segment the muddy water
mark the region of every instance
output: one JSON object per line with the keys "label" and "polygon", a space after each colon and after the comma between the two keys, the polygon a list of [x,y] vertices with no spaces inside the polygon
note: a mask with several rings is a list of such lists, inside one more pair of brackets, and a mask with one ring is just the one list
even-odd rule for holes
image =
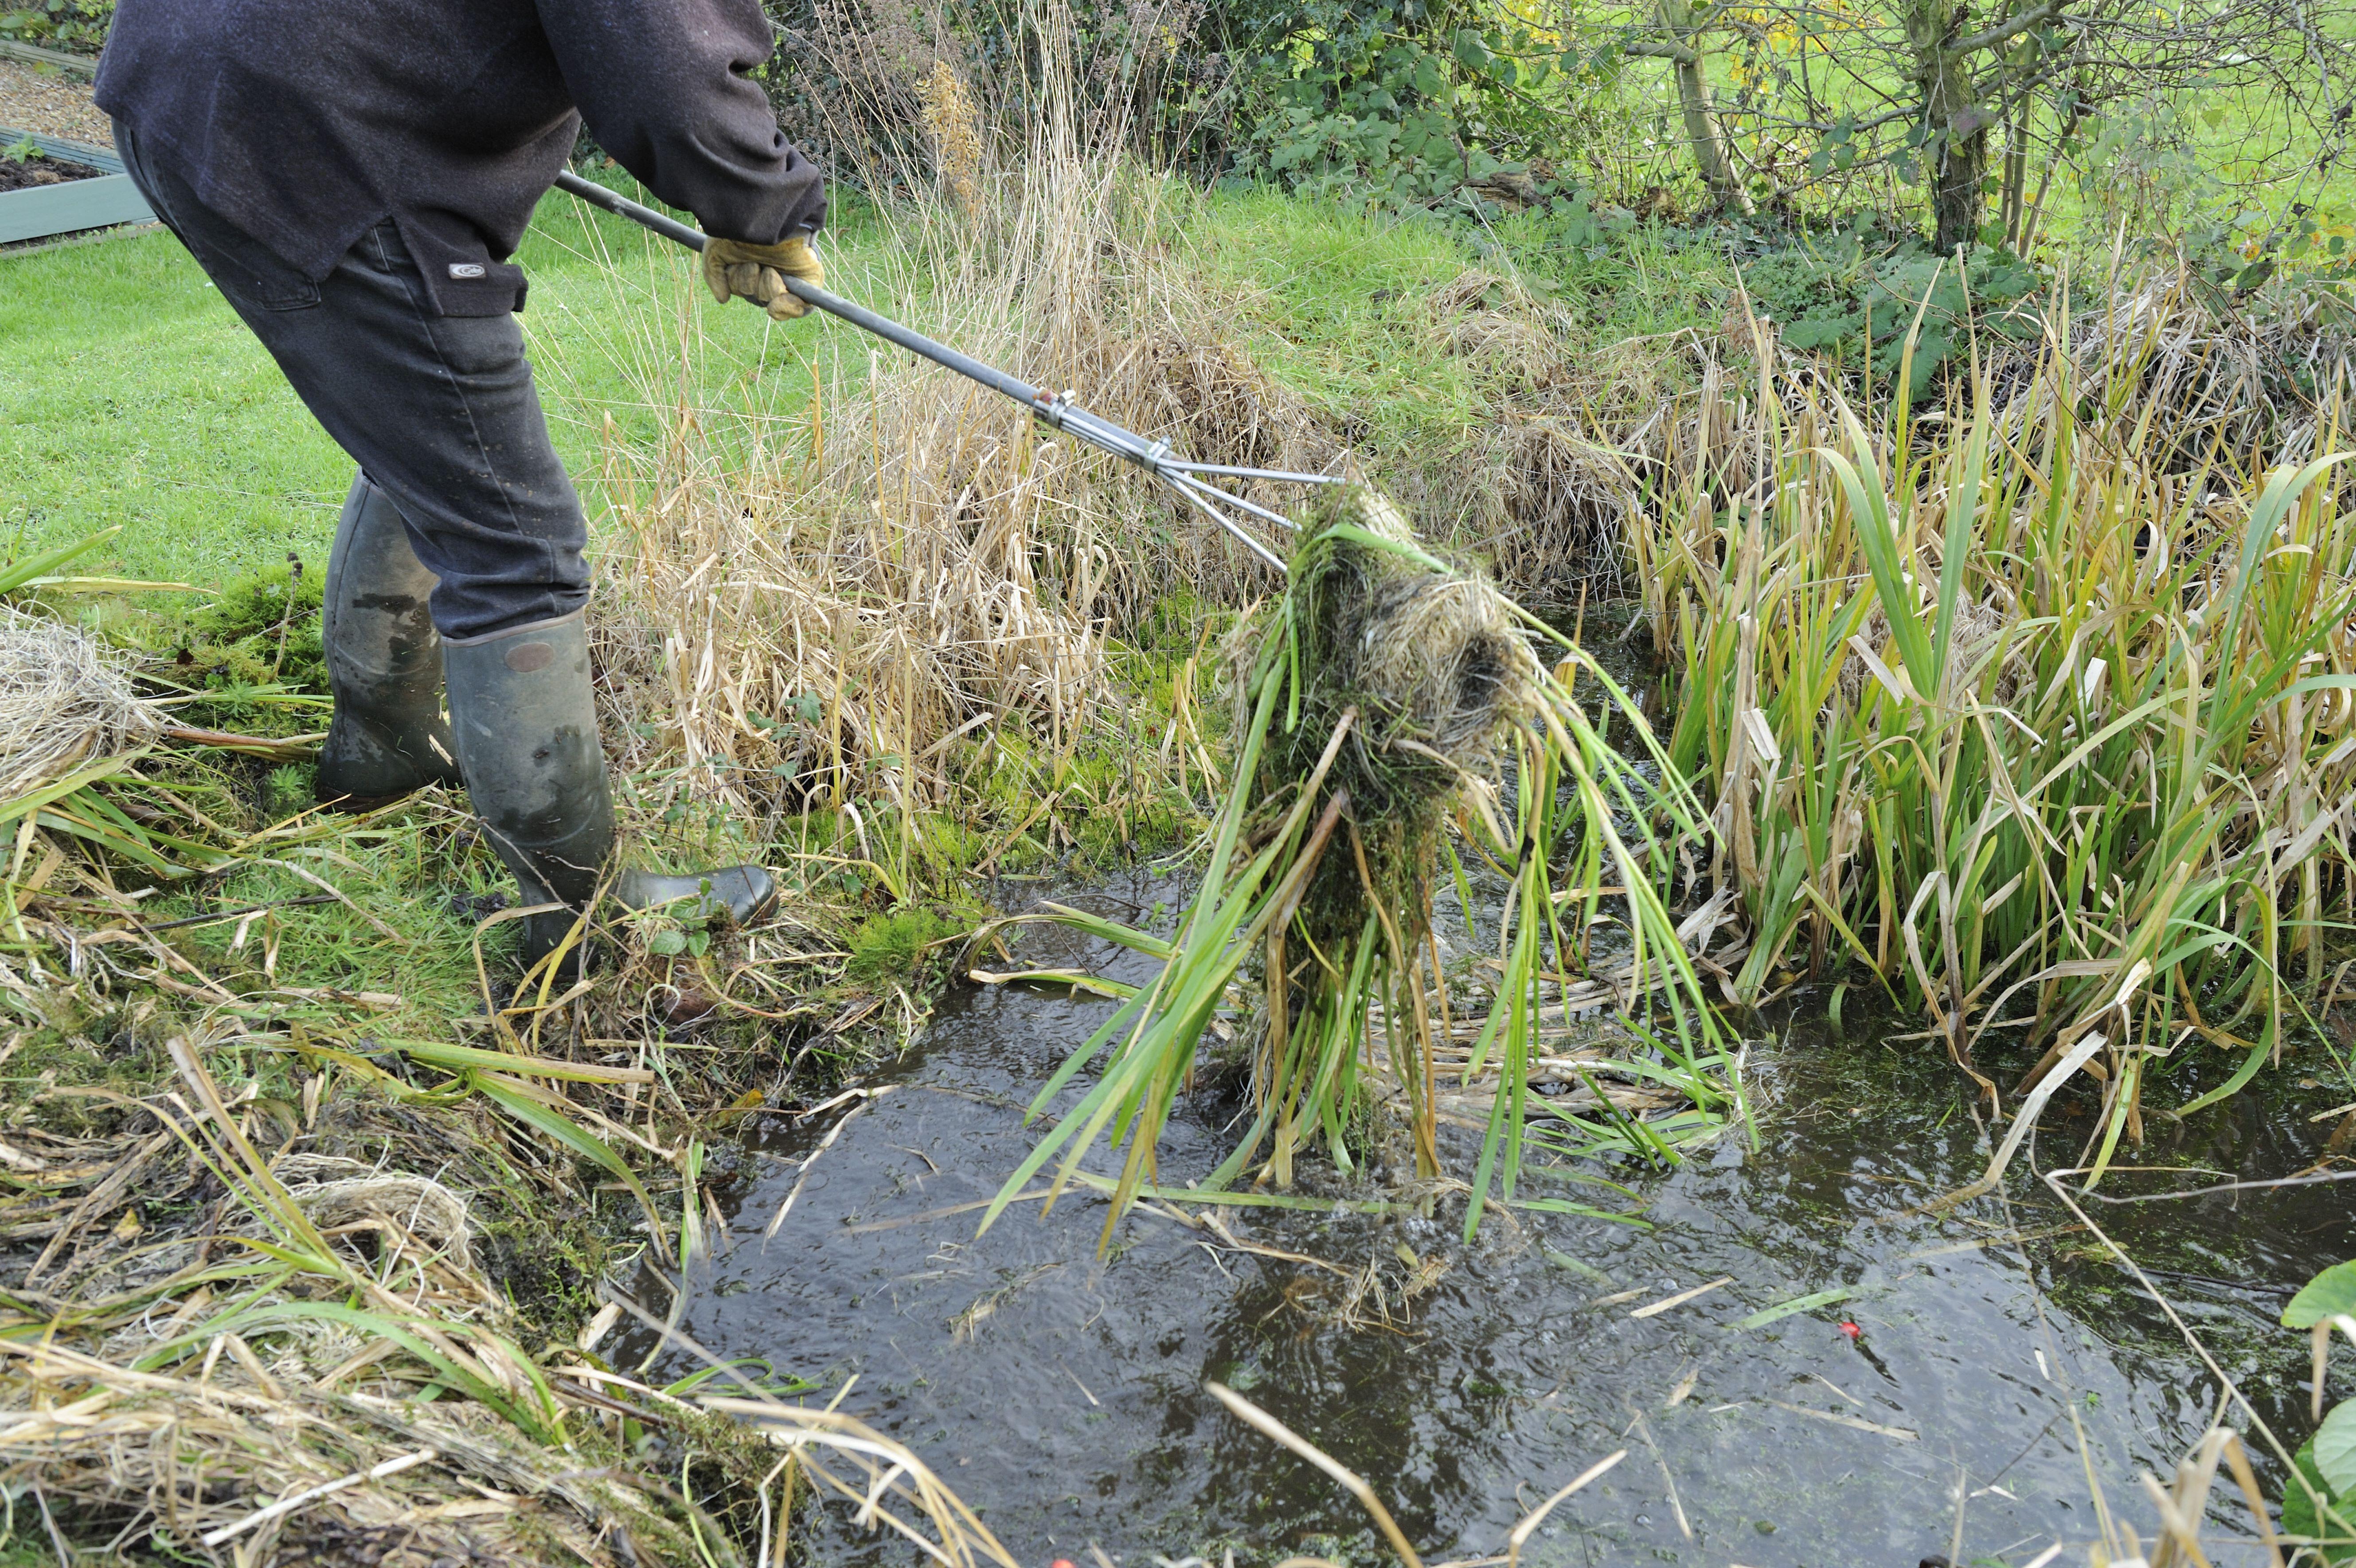
{"label": "muddy water", "polygon": [[[1430,1561],[1487,1557],[1533,1503],[1615,1449],[1627,1459],[1556,1513],[1524,1552],[1532,1564],[1917,1565],[1962,1537],[1955,1561],[2025,1564],[2058,1540],[2074,1566],[2097,1531],[2091,1481],[2148,1531],[2136,1471],[2166,1473],[2208,1423],[2219,1392],[2152,1298],[2031,1179],[1939,1219],[1908,1211],[1979,1173],[1989,1152],[1958,1075],[1922,1042],[1883,1043],[1888,1023],[1787,1024],[1751,1050],[1757,1143],[1729,1137],[1672,1173],[1621,1169],[1644,1228],[1525,1211],[1462,1244],[1461,1201],[1430,1218],[1226,1210],[1235,1240],[1324,1261],[1331,1269],[1231,1250],[1217,1237],[1140,1211],[1098,1259],[1104,1205],[1077,1192],[1045,1217],[1025,1203],[977,1240],[974,1211],[1030,1145],[1018,1109],[1109,1004],[1030,990],[961,989],[821,1157],[773,1239],[762,1235],[839,1111],[771,1135],[757,1180],[737,1190],[727,1244],[693,1275],[682,1326],[722,1355],[762,1355],[830,1393],[856,1373],[845,1407],[920,1451],[1026,1564],[1100,1547],[1124,1565],[1197,1554],[1254,1565],[1306,1552],[1371,1563],[1377,1552],[1362,1513],[1330,1481],[1226,1418],[1200,1385],[1224,1380],[1368,1477]],[[2306,1433],[2301,1339],[2272,1326],[2290,1289],[2355,1250],[2342,1188],[2326,1186],[2099,1208],[2096,1214],[2293,1443]],[[2290,1066],[2257,1094],[2153,1136],[2139,1162],[2265,1177],[2310,1165],[2330,1123],[2306,1120],[2347,1097]],[[1162,1174],[1173,1186],[1215,1163],[1232,1105],[1189,1103],[1171,1123]],[[1023,957],[1141,978],[1140,962],[1066,933],[1041,933]],[[2071,1164],[2091,1124],[2091,1101],[2062,1098],[2034,1153],[2045,1166]],[[903,1562],[905,1551],[824,1524],[813,1561]],[[2222,1493],[2210,1524],[2220,1564],[2262,1561]],[[1842,1287],[1847,1299],[1746,1330],[1737,1321],[1780,1302]],[[1103,912],[1130,919],[1163,890],[1142,885],[1101,895]],[[2104,1184],[2121,1197],[2215,1177],[2131,1175]],[[1647,1317],[1638,1308],[1724,1277],[1725,1284]],[[2188,1072],[2148,1101],[2179,1103],[2196,1084]],[[1622,1201],[1539,1179],[1537,1190]],[[695,1363],[667,1353],[655,1366],[683,1376]],[[1379,1294],[1355,1289],[1371,1259]]]}

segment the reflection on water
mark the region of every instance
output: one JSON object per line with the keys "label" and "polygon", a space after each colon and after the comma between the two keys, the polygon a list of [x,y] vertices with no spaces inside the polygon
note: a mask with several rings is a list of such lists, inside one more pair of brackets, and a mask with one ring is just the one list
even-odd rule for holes
{"label": "reflection on water", "polygon": [[[1993,1197],[1936,1219],[1908,1211],[1978,1174],[1989,1152],[1959,1075],[1922,1041],[1884,1046],[1851,1015],[1847,1040],[1812,1026],[1751,1049],[1758,1144],[1730,1137],[1675,1173],[1614,1172],[1640,1194],[1647,1230],[1522,1210],[1462,1245],[1461,1199],[1429,1219],[1226,1209],[1234,1240],[1323,1261],[1325,1268],[1232,1249],[1220,1235],[1141,1210],[1098,1259],[1103,1202],[1075,1189],[1046,1217],[1028,1202],[977,1240],[974,1210],[1030,1147],[1018,1111],[1109,1004],[1035,992],[964,989],[948,997],[924,1037],[817,1164],[773,1240],[761,1234],[839,1111],[774,1136],[761,1178],[737,1193],[727,1247],[697,1272],[681,1326],[721,1355],[762,1355],[826,1388],[859,1375],[844,1407],[917,1449],[1026,1563],[1100,1547],[1124,1562],[1234,1550],[1249,1565],[1307,1551],[1373,1561],[1376,1541],[1358,1509],[1323,1476],[1233,1422],[1200,1388],[1224,1380],[1368,1478],[1431,1560],[1487,1557],[1532,1504],[1615,1448],[1629,1458],[1557,1512],[1524,1552],[1531,1564],[1914,1565],[1963,1534],[1958,1562],[2026,1563],[2059,1538],[2074,1565],[2096,1532],[2088,1470],[2131,1519],[2149,1520],[2136,1472],[2165,1474],[2210,1422],[2219,1392],[2154,1303],[2017,1163],[2009,1211]],[[2291,1442],[2306,1433],[2303,1343],[2273,1325],[2288,1291],[2351,1251],[2347,1208],[2329,1186],[2105,1208],[2097,1213]],[[2318,1158],[2331,1090],[2297,1091],[2294,1066],[2271,1109],[2253,1094],[2178,1128],[2157,1119],[2142,1163],[2278,1176]],[[1183,1104],[1165,1138],[1161,1179],[1174,1187],[1216,1163],[1233,1106]],[[1024,959],[1137,975],[1141,962],[1066,933],[1036,933]],[[2064,1094],[2048,1114],[2042,1165],[2071,1164],[2093,1122],[2091,1100]],[[836,1522],[819,1560],[904,1561],[905,1552]],[[2220,1565],[2264,1559],[2233,1543],[2248,1520],[2219,1493],[2210,1525]],[[1746,1330],[1737,1321],[1779,1303],[1842,1288],[1847,1297]],[[1729,1283],[1650,1317],[1637,1309],[1724,1276]],[[2112,1181],[2120,1195],[2190,1180],[2128,1176]]]}

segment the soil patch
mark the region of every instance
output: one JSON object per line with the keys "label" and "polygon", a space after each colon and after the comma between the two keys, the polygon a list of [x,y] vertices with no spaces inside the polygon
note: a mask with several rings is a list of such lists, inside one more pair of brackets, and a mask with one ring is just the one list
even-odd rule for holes
{"label": "soil patch", "polygon": [[82,164],[43,156],[19,161],[0,156],[0,193],[65,183],[75,180],[102,177],[104,171]]}

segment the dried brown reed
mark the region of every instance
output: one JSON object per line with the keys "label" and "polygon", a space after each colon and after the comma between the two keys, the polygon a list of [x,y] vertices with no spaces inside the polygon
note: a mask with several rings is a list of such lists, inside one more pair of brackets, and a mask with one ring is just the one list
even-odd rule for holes
{"label": "dried brown reed", "polygon": [[[24,1285],[0,1294],[0,1471],[20,1531],[37,1520],[66,1561],[76,1548],[189,1556],[223,1552],[255,1568],[328,1554],[377,1563],[575,1560],[594,1565],[779,1561],[797,1488],[851,1500],[859,1526],[892,1530],[951,1568],[1009,1561],[978,1520],[906,1449],[841,1412],[759,1399],[685,1401],[560,1347],[531,1357],[503,1335],[513,1312],[476,1265],[468,1197],[439,1179],[299,1148],[290,1131],[254,1115],[251,1090],[225,1098],[206,1061],[221,1050],[271,1039],[231,1026],[170,1044],[182,1090],[134,1100],[106,1090],[67,1091],[114,1119],[112,1133],[72,1139],[20,1129],[5,1149],[12,1179],[26,1190],[0,1220],[11,1240],[49,1240]],[[669,1434],[674,1479],[638,1463],[631,1444],[645,1430]],[[459,1122],[443,1121],[416,1156],[471,1159]],[[175,1207],[194,1183],[198,1202],[184,1220],[147,1234],[137,1213]],[[498,1059],[563,1080],[598,1069],[505,1056]],[[466,1397],[421,1402],[422,1383]],[[329,1046],[332,1062],[363,1059]]]}
{"label": "dried brown reed", "polygon": [[[1180,583],[1215,602],[1240,603],[1268,586],[1269,574],[1224,535],[1101,456],[1033,426],[1021,409],[943,371],[840,337],[807,338],[816,385],[806,406],[736,424],[671,392],[680,354],[694,352],[691,317],[669,331],[671,297],[639,314],[634,354],[648,405],[670,409],[665,439],[650,447],[610,444],[601,483],[612,508],[594,616],[613,736],[631,770],[669,769],[682,790],[770,819],[798,807],[879,801],[902,814],[948,799],[956,740],[980,732],[1066,757],[1113,693],[1105,646]],[[1320,467],[1338,452],[1304,411],[1224,339],[1213,301],[1167,243],[1166,189],[1084,126],[1073,83],[1048,48],[1037,81],[1000,89],[1033,94],[1020,158],[1001,146],[1010,117],[939,58],[913,70],[942,147],[961,146],[946,197],[930,180],[900,182],[905,199],[885,207],[886,260],[842,285],[967,351],[1039,384],[1075,389],[1091,408],[1209,461]],[[981,210],[966,210],[958,180],[982,190]]]}
{"label": "dried brown reed", "polygon": [[905,6],[881,6],[860,0],[818,0],[807,12],[782,61],[815,90],[779,94],[780,119],[803,145],[824,148],[864,190],[895,200],[926,189],[954,189],[962,174],[980,188],[986,215],[998,176],[1020,163],[1050,89],[1065,93],[1083,145],[1162,163],[1172,136],[1183,140],[1186,129],[1169,111],[1180,82],[1213,87],[1219,67],[1188,48],[1207,8],[1200,0],[1139,0],[1112,17],[1095,12],[1083,28],[1067,0],[1022,0],[980,7],[931,0]]}
{"label": "dried brown reed", "polygon": [[[2136,448],[2164,453],[2172,467],[2220,463],[2237,466],[2303,462],[2318,455],[2318,440],[2356,399],[2356,337],[2309,312],[2295,317],[2238,303],[2186,269],[2155,275],[2071,314],[2069,339],[2077,392],[2093,401],[2101,419],[2120,421]],[[1994,371],[2020,391],[2007,412],[2028,429],[2048,415],[2040,397],[2054,383],[2035,374],[2040,349],[2029,347]]]}
{"label": "dried brown reed", "polygon": [[157,705],[138,696],[124,661],[82,629],[47,617],[0,607],[0,801],[7,801],[69,777],[78,768],[154,739],[164,726]]}
{"label": "dried brown reed", "polygon": [[1622,582],[1622,527],[1640,484],[1634,467],[1622,453],[1590,434],[1573,413],[1511,413],[1475,436],[1462,470],[1465,477],[1457,510],[1462,537],[1488,558],[1499,581],[1543,603],[1560,604],[1577,597],[1581,584],[1606,591]]}
{"label": "dried brown reed", "polygon": [[1508,393],[1537,396],[1575,381],[1559,313],[1545,309],[1516,280],[1471,267],[1435,289],[1430,299],[1431,328],[1446,353],[1476,361],[1481,373]]}
{"label": "dried brown reed", "polygon": [[959,74],[946,59],[936,59],[931,72],[917,88],[924,122],[931,135],[937,178],[960,216],[970,225],[982,218],[982,135],[978,113]]}

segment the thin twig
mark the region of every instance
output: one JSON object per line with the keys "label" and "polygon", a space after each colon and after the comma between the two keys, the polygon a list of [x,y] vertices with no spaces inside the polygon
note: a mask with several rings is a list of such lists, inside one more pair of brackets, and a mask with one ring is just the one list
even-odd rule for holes
{"label": "thin twig", "polygon": [[1521,1520],[1509,1536],[1506,1568],[1518,1568],[1519,1552],[1527,1539],[1557,1506],[1615,1466],[1626,1457],[1628,1451],[1623,1447],[1596,1464],[1546,1499]]}
{"label": "thin twig", "polygon": [[316,906],[342,901],[339,895],[319,894],[288,899],[252,904],[227,911],[177,918],[172,920],[141,925],[141,929],[150,933],[221,922],[249,915],[284,908]]}

